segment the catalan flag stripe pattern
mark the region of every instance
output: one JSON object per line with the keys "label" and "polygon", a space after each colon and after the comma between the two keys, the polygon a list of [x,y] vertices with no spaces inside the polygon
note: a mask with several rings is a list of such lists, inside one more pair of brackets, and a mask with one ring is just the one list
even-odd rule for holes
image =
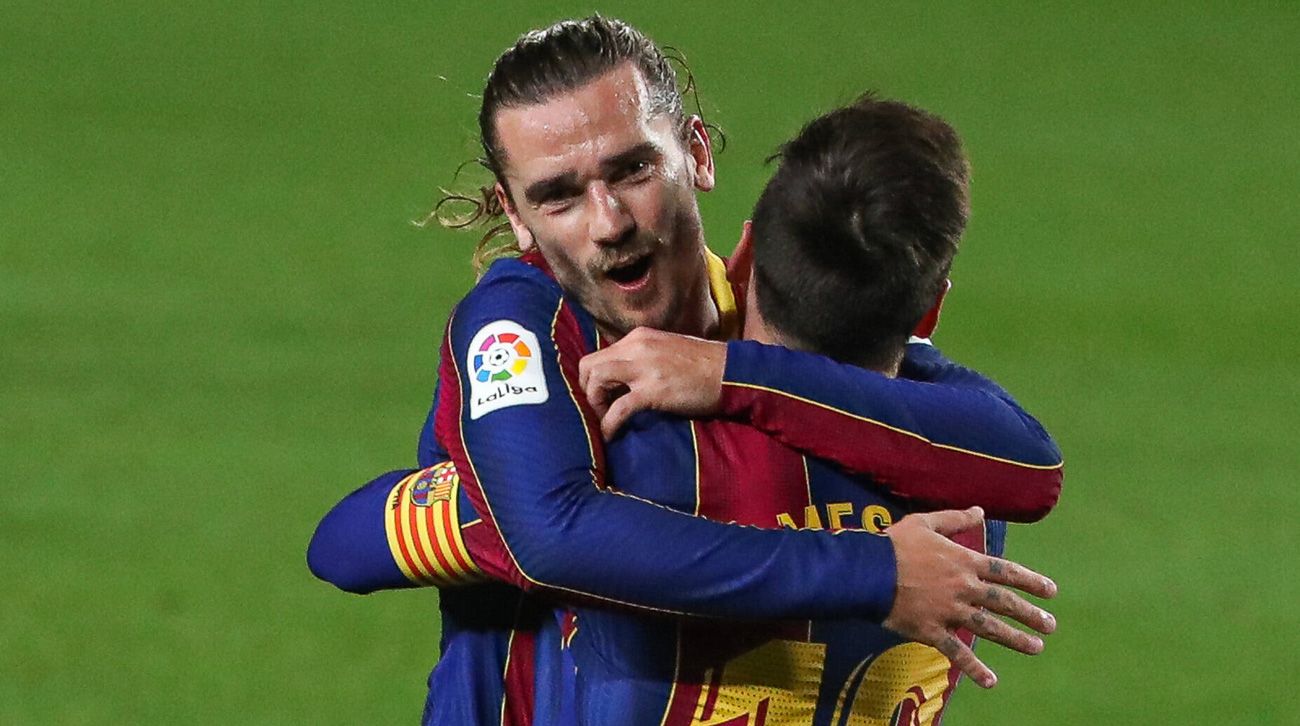
{"label": "catalan flag stripe pattern", "polygon": [[394,485],[385,514],[385,527],[391,554],[405,576],[415,583],[438,586],[463,585],[483,581],[483,573],[470,556],[459,529],[459,480],[452,462],[443,462],[407,476]]}

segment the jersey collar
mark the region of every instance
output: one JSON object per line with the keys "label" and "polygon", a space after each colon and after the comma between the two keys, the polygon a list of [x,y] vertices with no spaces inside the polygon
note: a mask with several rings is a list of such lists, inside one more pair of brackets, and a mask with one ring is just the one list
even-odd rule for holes
{"label": "jersey collar", "polygon": [[740,333],[740,316],[734,291],[727,277],[726,265],[723,259],[706,248],[705,253],[711,295],[719,314],[719,324],[718,339],[729,340],[738,337]]}

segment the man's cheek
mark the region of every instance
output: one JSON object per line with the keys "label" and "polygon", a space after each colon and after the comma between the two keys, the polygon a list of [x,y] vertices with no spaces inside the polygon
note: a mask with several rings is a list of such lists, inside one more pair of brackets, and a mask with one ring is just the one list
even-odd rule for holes
{"label": "man's cheek", "polygon": [[665,228],[665,221],[672,218],[675,206],[672,202],[672,197],[663,186],[655,184],[645,184],[628,198],[633,208],[633,213],[640,227],[654,232],[656,236],[661,236]]}

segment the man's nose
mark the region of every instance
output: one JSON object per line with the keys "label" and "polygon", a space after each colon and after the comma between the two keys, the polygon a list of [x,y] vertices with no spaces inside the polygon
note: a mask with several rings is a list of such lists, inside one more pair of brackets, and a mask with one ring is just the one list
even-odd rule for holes
{"label": "man's nose", "polygon": [[593,242],[602,246],[618,244],[625,240],[635,226],[635,221],[616,193],[603,183],[597,183],[592,185],[588,193],[592,196],[589,207],[592,211],[590,226],[590,235]]}

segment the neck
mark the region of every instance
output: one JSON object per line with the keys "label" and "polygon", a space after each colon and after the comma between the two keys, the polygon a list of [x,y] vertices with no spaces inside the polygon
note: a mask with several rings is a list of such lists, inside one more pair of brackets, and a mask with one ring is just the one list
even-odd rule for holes
{"label": "neck", "polygon": [[[742,330],[742,335],[744,339],[772,345],[787,345],[780,334],[769,326],[758,311],[756,305],[747,307]],[[751,289],[750,296],[754,294]]]}
{"label": "neck", "polygon": [[712,340],[718,336],[720,327],[720,314],[717,303],[714,298],[708,272],[707,251],[701,243],[696,267],[690,287],[689,296],[685,298],[678,319],[670,324],[670,332],[690,335]]}
{"label": "neck", "polygon": [[[810,352],[817,352],[772,328],[763,318],[756,305],[747,306],[742,338],[766,344],[783,346],[793,350],[804,350]],[[866,365],[850,361],[839,361],[850,363],[882,374],[890,378],[897,378],[905,352],[900,348],[884,364]],[[754,294],[751,289],[750,296]]]}

